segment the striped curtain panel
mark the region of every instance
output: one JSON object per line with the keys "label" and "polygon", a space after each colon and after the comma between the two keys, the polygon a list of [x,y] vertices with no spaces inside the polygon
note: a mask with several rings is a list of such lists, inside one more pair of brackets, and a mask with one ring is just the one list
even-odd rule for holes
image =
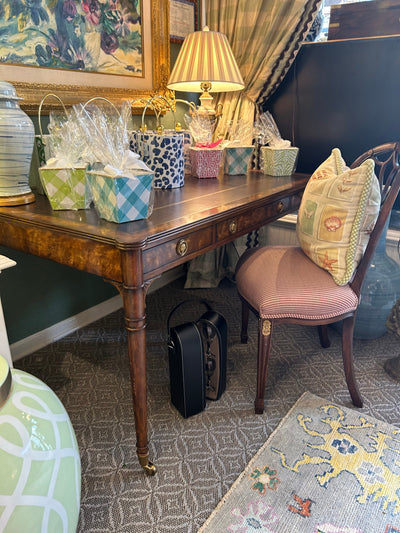
{"label": "striped curtain panel", "polygon": [[227,137],[228,124],[235,123],[241,118],[253,124],[255,113],[255,107],[259,108],[274,92],[292,64],[302,43],[307,35],[314,19],[323,1],[321,0],[206,0],[206,22],[210,29],[226,34],[237,62],[245,83],[245,89],[238,93],[222,93],[214,96],[217,103],[222,103],[224,107],[223,117],[216,132],[216,137]]}

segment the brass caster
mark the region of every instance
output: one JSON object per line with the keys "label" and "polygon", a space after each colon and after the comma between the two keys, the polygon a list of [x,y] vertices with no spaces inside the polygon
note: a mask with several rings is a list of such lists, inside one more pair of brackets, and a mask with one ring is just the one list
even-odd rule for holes
{"label": "brass caster", "polygon": [[150,461],[149,460],[147,455],[145,456],[138,456],[139,462],[142,467],[147,475],[149,476],[153,476],[156,474],[157,470],[156,466]]}
{"label": "brass caster", "polygon": [[143,466],[143,470],[144,469],[147,476],[153,476],[156,474],[157,470],[156,466],[152,463],[150,461],[146,464],[148,465]]}

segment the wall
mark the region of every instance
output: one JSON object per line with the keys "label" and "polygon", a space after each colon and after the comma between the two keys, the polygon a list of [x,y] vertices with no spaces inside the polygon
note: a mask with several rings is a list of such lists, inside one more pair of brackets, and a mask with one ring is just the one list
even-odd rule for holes
{"label": "wall", "polygon": [[266,106],[272,113],[284,138],[291,139],[300,149],[298,167],[299,171],[312,172],[329,154],[333,147],[340,147],[346,161],[351,162],[360,154],[372,147],[385,142],[400,140],[400,110],[399,87],[400,57],[400,36],[393,37],[313,43],[303,45],[285,79]]}

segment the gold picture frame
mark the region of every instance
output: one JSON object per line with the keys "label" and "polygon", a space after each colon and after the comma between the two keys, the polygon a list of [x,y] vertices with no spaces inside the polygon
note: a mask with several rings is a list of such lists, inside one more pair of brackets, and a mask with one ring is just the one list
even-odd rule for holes
{"label": "gold picture frame", "polygon": [[[0,79],[11,82],[16,89],[18,96],[22,98],[21,106],[27,113],[37,113],[41,101],[46,94],[54,92],[62,101],[67,106],[86,101],[92,97],[104,97],[116,103],[126,100],[136,100],[135,108],[142,109],[145,105],[139,101],[157,94],[169,95],[166,86],[170,72],[169,19],[169,0],[144,0],[143,5],[142,23],[144,30],[144,38],[143,49],[145,60],[144,75],[140,78],[96,73],[44,68],[20,65],[0,64]],[[55,108],[57,104],[51,101],[51,109]],[[46,114],[46,105],[41,111]]]}

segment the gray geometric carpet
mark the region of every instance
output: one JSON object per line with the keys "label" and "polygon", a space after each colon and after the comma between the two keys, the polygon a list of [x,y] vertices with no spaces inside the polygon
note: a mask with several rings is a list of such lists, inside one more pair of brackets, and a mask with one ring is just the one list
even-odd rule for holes
{"label": "gray geometric carpet", "polygon": [[[256,319],[251,318],[248,345],[240,344],[240,306],[235,286],[225,280],[218,289],[183,290],[183,280],[178,281],[149,295],[147,299],[148,326],[147,331],[150,458],[159,469],[155,477],[147,477],[138,464],[135,449],[135,438],[126,339],[121,311],[116,312],[15,363],[16,367],[31,373],[43,380],[56,392],[67,409],[76,433],[82,459],[82,488],[79,533],[195,533],[250,460],[302,393],[308,391],[337,404],[352,407],[344,377],[341,354],[340,335],[334,330],[330,330],[331,347],[325,350],[320,347],[316,329],[293,325],[283,325],[275,330],[266,393],[266,407],[264,415],[255,415],[253,410],[257,335]],[[175,304],[192,296],[207,298],[227,320],[229,331],[227,385],[225,393],[218,402],[207,401],[206,410],[185,420],[170,403],[166,321],[169,312]],[[400,427],[400,384],[387,375],[383,367],[385,360],[400,353],[400,338],[388,332],[384,337],[374,340],[355,340],[354,349],[356,371],[365,406],[361,411]],[[200,306],[195,310],[185,308],[176,318],[176,324],[197,318],[204,309]]]}

